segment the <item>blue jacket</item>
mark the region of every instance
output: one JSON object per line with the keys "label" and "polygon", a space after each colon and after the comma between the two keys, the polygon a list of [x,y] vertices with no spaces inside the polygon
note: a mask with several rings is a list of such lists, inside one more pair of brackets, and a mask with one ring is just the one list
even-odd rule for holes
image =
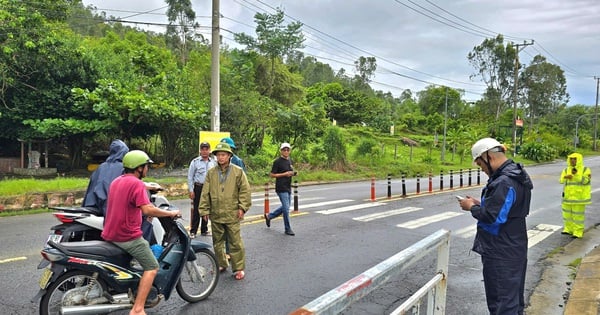
{"label": "blue jacket", "polygon": [[533,184],[529,176],[522,166],[508,159],[490,177],[481,195],[481,205],[471,207],[471,214],[477,221],[477,233],[474,241],[473,250],[483,256],[505,260],[522,260],[527,258],[528,240],[526,222],[526,217],[529,213],[530,208],[531,192]]}
{"label": "blue jacket", "polygon": [[83,200],[82,206],[87,207],[94,207],[100,209],[104,215],[106,212],[106,199],[107,201],[109,187],[112,181],[123,173],[123,165],[122,160],[124,156],[129,150],[126,144],[120,140],[115,140],[111,143],[110,148],[109,157],[92,173],[88,187]]}
{"label": "blue jacket", "polygon": [[234,154],[231,159],[231,163],[238,166],[246,173],[246,169],[245,164],[242,159],[238,157],[238,156]]}

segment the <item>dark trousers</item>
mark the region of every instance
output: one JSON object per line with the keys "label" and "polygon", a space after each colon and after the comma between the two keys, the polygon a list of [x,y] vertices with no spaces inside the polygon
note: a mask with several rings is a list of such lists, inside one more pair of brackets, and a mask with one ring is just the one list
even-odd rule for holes
{"label": "dark trousers", "polygon": [[491,315],[522,315],[524,312],[525,301],[524,300],[524,287],[527,263],[527,259],[521,260],[501,260],[497,258],[486,257],[482,257],[484,284],[488,308]]}
{"label": "dark trousers", "polygon": [[[191,217],[191,221],[190,234],[197,234],[198,226],[200,224],[200,233],[208,233],[208,220],[204,220],[200,215],[198,211],[198,208],[202,190],[203,184],[194,184],[194,190],[193,209]],[[201,220],[201,225],[200,222]]]}

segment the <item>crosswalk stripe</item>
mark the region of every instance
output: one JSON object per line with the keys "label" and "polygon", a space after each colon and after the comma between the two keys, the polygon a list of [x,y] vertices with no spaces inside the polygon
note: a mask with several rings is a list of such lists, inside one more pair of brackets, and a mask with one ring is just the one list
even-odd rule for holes
{"label": "crosswalk stripe", "polygon": [[528,249],[534,246],[555,232],[562,228],[562,226],[553,225],[545,224],[539,224],[535,227],[527,231],[529,241],[528,242]]}
{"label": "crosswalk stripe", "polygon": [[332,200],[323,202],[308,204],[301,204],[298,206],[302,209],[312,208],[330,205],[335,204],[351,202],[354,200],[348,199],[340,199],[338,200]]}
{"label": "crosswalk stripe", "polygon": [[383,212],[371,214],[353,218],[353,220],[364,222],[368,222],[374,220],[384,218],[395,215],[407,213],[422,210],[422,208],[412,207],[406,207],[404,208],[391,210]]}
{"label": "crosswalk stripe", "polygon": [[338,208],[327,210],[317,211],[317,213],[324,214],[334,214],[338,213],[351,211],[368,208],[378,206],[385,205],[385,203],[373,202],[371,203],[366,203],[349,206]]}
{"label": "crosswalk stripe", "polygon": [[461,213],[457,212],[452,212],[449,211],[442,213],[409,221],[397,225],[397,227],[412,229],[415,229],[432,223],[452,218],[453,217],[461,215]]}
{"label": "crosswalk stripe", "polygon": [[[562,228],[561,226],[545,224],[539,224],[531,229],[527,231],[528,237],[528,247],[530,248],[536,245],[554,233]],[[458,237],[465,238],[471,238],[475,236],[477,228],[476,229],[476,224],[474,224],[455,231],[451,233]]]}
{"label": "crosswalk stripe", "polygon": [[[302,202],[314,200],[318,200],[325,199],[325,197],[303,197],[301,200]],[[264,204],[264,197],[262,198],[256,198],[252,199],[252,201],[253,205],[258,203],[259,204]],[[269,200],[271,204],[279,204],[280,202],[278,198],[274,199],[275,198],[270,198]]]}
{"label": "crosswalk stripe", "polygon": [[470,238],[475,236],[477,229],[477,228],[476,224],[471,224],[463,228],[457,230],[452,233],[458,237],[465,238]]}

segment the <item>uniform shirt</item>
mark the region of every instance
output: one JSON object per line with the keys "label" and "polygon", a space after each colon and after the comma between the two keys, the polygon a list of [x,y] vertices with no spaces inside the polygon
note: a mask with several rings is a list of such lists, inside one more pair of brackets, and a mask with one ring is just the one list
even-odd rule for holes
{"label": "uniform shirt", "polygon": [[238,213],[240,209],[245,212],[249,210],[252,204],[250,186],[246,176],[242,169],[236,165],[231,164],[223,171],[219,165],[209,170],[200,200],[199,208],[200,216],[209,215],[211,221],[224,224],[239,222]]}
{"label": "uniform shirt", "polygon": [[189,192],[194,192],[194,183],[198,183],[203,184],[205,181],[208,170],[216,165],[216,162],[210,157],[207,158],[207,160],[203,160],[201,156],[199,156],[192,160],[189,167],[188,174],[188,188]]}
{"label": "uniform shirt", "polygon": [[111,183],[109,193],[107,211],[104,222],[104,228],[101,235],[104,240],[115,242],[125,242],[133,240],[142,236],[141,223],[142,225],[142,212],[140,207],[151,203],[148,196],[145,185],[143,182],[132,174],[125,174],[118,177]]}

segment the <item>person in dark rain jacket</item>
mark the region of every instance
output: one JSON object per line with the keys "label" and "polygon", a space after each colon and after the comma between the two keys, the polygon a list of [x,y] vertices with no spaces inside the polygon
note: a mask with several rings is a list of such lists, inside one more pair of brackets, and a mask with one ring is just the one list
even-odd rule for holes
{"label": "person in dark rain jacket", "polygon": [[472,148],[473,161],[488,175],[489,179],[481,194],[481,201],[468,196],[459,202],[462,209],[469,212],[477,221],[477,231],[472,250],[481,255],[486,299],[489,312],[493,315],[509,315],[523,314],[525,305],[524,294],[524,289],[527,261],[528,243],[526,219],[530,209],[531,193],[533,183],[522,165],[516,163],[505,156],[505,147],[493,138],[484,138],[475,143]]}
{"label": "person in dark rain jacket", "polygon": [[107,201],[109,186],[114,179],[123,174],[123,165],[122,161],[125,154],[129,152],[129,147],[122,141],[117,139],[112,141],[109,151],[109,155],[105,162],[101,163],[99,167],[92,173],[82,204],[83,207],[94,207],[100,209],[105,216],[106,213]]}

